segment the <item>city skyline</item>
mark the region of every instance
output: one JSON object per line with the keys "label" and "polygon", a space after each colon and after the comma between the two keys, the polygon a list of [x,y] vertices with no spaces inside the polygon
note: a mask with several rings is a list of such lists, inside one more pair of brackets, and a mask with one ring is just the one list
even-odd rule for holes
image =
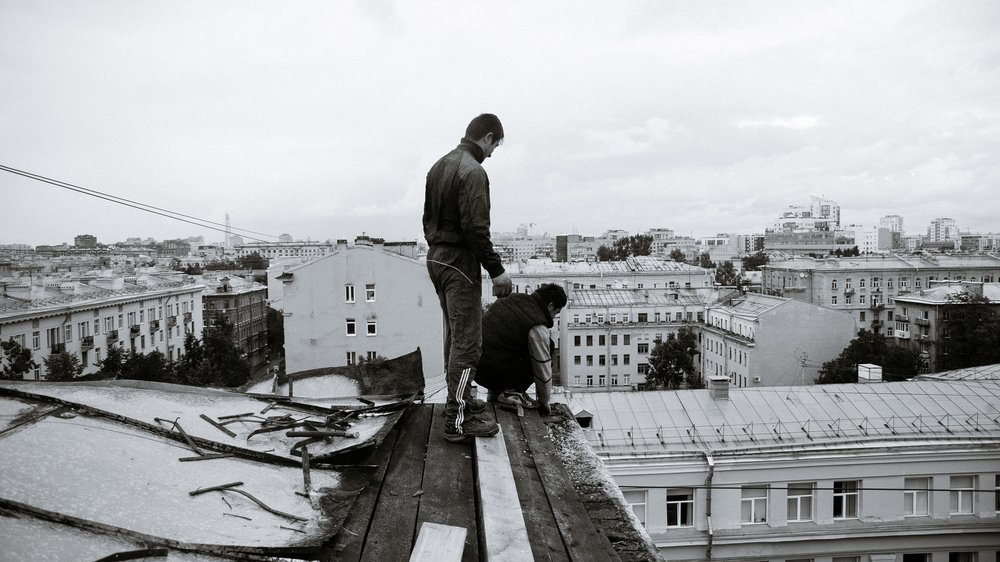
{"label": "city skyline", "polygon": [[[961,228],[981,233],[996,229],[993,209],[1000,196],[1000,7],[990,2],[733,3],[713,6],[650,2],[630,5],[514,2],[495,6],[430,3],[227,5],[178,2],[138,5],[101,0],[91,3],[9,4],[0,9],[0,124],[0,164],[220,223],[228,211],[236,228],[324,241],[365,232],[392,240],[419,240],[424,176],[432,163],[456,144],[471,116],[484,111],[498,114],[507,129],[505,143],[485,165],[492,183],[493,230],[506,233],[533,222],[552,234],[669,228],[686,235],[763,231],[785,208],[817,196],[839,201],[845,224],[876,224],[882,215],[902,215],[909,233],[922,232],[935,217],[952,217]],[[209,241],[224,236],[180,227],[180,223],[0,171],[0,241],[56,245],[84,232],[103,240],[139,235],[162,239],[202,235]]]}

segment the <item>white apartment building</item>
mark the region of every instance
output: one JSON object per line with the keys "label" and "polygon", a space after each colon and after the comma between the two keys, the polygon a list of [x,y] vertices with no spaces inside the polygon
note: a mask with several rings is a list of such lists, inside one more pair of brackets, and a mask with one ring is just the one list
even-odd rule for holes
{"label": "white apartment building", "polygon": [[848,312],[854,316],[857,328],[884,330],[886,335],[892,336],[894,327],[895,297],[929,288],[933,281],[963,281],[989,283],[1000,281],[1000,257],[989,255],[883,255],[817,259],[802,257],[773,262],[763,267],[762,290],[767,294],[786,297]]}
{"label": "white apartment building", "polygon": [[356,364],[359,360],[379,356],[390,358],[421,350],[425,379],[443,381],[443,317],[439,302],[424,263],[383,249],[382,244],[342,246],[333,253],[302,265],[289,268],[277,278],[283,283],[282,307],[284,316],[286,370],[290,373],[313,369]]}
{"label": "white apartment building", "polygon": [[25,378],[40,380],[46,379],[44,361],[50,354],[65,351],[79,358],[84,368],[83,376],[98,371],[97,363],[105,358],[109,347],[122,346],[134,352],[145,354],[160,350],[169,360],[177,360],[183,355],[185,334],[190,333],[200,338],[202,333],[202,298],[204,286],[183,275],[142,274],[134,277],[113,277],[46,278],[29,281],[22,278],[2,280],[3,296],[0,300],[0,338],[15,340],[24,347],[32,350],[33,358],[38,367]]}
{"label": "white apartment building", "polygon": [[338,247],[330,242],[298,241],[296,242],[279,242],[273,243],[257,242],[235,245],[233,249],[234,253],[237,257],[246,257],[255,253],[266,259],[283,258],[305,258],[314,259],[332,253]]}
{"label": "white apartment building", "polygon": [[1000,381],[937,382],[933,381],[729,389],[727,378],[717,377],[709,389],[631,393],[572,393],[568,401],[594,450],[599,455],[666,560],[677,561],[947,562],[954,561],[996,562],[1000,544],[1000,399]]}
{"label": "white apartment building", "polygon": [[886,215],[881,218],[879,224],[880,227],[885,228],[893,232],[897,232],[901,233],[904,232],[904,220],[902,216],[898,215]]}
{"label": "white apartment building", "polygon": [[960,239],[960,236],[955,219],[943,217],[934,219],[931,222],[927,232],[928,241],[932,243],[953,242]]}
{"label": "white apartment building", "polygon": [[886,228],[878,226],[852,225],[848,225],[837,232],[848,239],[853,239],[855,247],[856,245],[860,254],[865,254],[887,253],[892,250],[893,242],[892,231]]}
{"label": "white apartment building", "polygon": [[629,390],[644,385],[649,368],[648,356],[655,345],[687,325],[699,332],[699,323],[704,321],[706,306],[719,298],[719,290],[712,288],[630,288],[576,289],[569,286],[567,293],[569,299],[559,316],[553,331],[557,333],[556,343],[559,350],[557,367],[560,384],[569,388],[584,390]]}
{"label": "white apartment building", "polygon": [[822,363],[836,358],[856,335],[855,324],[851,314],[791,299],[745,292],[707,306],[705,326],[702,330],[701,351],[702,372],[704,377],[717,376],[727,377],[734,387],[784,386],[813,384]]}

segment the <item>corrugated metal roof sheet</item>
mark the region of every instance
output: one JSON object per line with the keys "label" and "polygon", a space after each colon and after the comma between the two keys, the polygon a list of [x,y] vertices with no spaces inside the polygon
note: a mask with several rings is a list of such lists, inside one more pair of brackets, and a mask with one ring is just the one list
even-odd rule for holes
{"label": "corrugated metal roof sheet", "polygon": [[1000,439],[1000,381],[961,382],[908,381],[862,385],[856,384],[730,389],[730,400],[715,400],[708,390],[576,393],[570,401],[572,411],[585,409],[594,414],[589,438],[596,451],[604,453],[649,453],[716,451],[771,447],[796,447],[900,439],[960,439],[965,438]]}

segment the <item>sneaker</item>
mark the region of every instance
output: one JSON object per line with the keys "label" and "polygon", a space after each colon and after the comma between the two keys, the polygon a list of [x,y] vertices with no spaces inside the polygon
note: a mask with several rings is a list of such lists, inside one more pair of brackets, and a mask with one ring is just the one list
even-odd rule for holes
{"label": "sneaker", "polygon": [[[469,398],[465,400],[465,409],[468,415],[477,415],[485,412],[490,404],[486,401],[475,398]],[[445,411],[442,415],[447,415]]]}
{"label": "sneaker", "polygon": [[530,398],[525,392],[510,391],[506,391],[497,396],[496,402],[503,407],[504,406],[516,409],[519,406],[524,409],[538,409],[538,402]]}
{"label": "sneaker", "polygon": [[494,421],[485,419],[478,417],[469,417],[463,423],[460,431],[452,423],[446,424],[444,435],[445,439],[451,442],[460,442],[471,437],[491,437],[495,435],[499,432],[499,427]]}

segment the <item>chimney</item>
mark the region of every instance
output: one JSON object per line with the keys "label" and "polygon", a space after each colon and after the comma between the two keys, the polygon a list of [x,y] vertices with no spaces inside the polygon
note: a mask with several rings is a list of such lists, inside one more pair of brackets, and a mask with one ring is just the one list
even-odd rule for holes
{"label": "chimney", "polygon": [[874,364],[858,364],[858,383],[876,383],[883,382],[882,367]]}
{"label": "chimney", "polygon": [[728,377],[722,376],[713,376],[709,378],[709,388],[711,395],[714,400],[729,400],[729,381]]}

